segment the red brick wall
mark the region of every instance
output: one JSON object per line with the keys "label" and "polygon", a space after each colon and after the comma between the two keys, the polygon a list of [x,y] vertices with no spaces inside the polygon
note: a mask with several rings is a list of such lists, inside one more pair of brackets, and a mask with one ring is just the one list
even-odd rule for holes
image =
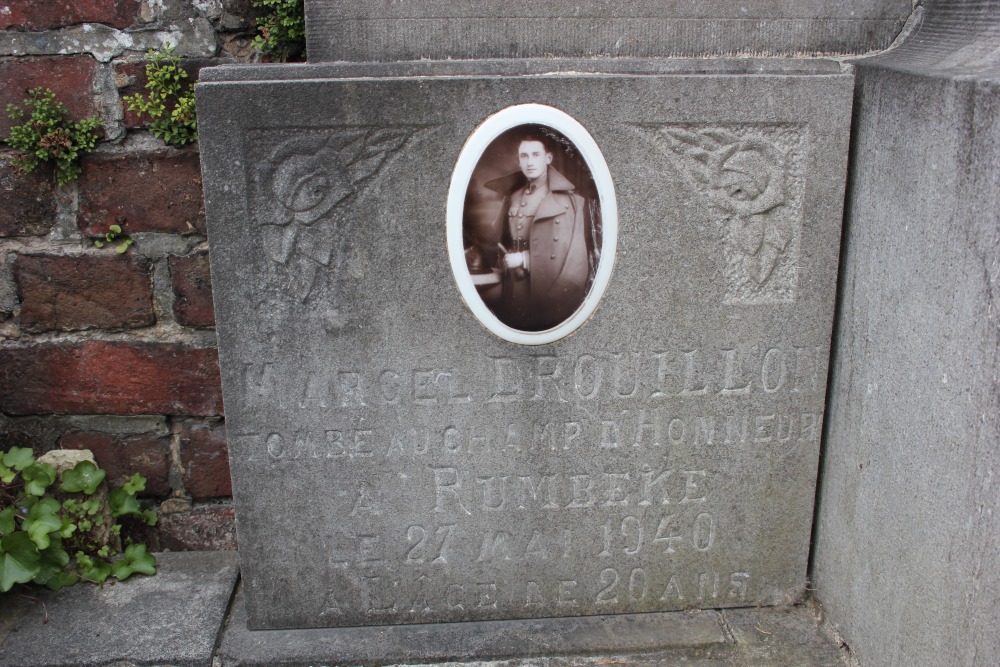
{"label": "red brick wall", "polygon": [[[13,0],[0,19],[5,38],[0,46],[0,111],[9,103],[21,103],[28,88],[51,87],[75,119],[94,114],[103,120],[101,145],[84,160],[81,179],[58,189],[49,170],[20,175],[11,165],[12,151],[0,144],[0,450],[29,445],[38,453],[61,447],[90,449],[115,483],[138,471],[148,478],[146,494],[163,512],[153,545],[165,548],[236,548],[229,471],[214,329],[214,318],[197,145],[180,150],[169,148],[145,130],[141,119],[126,111],[120,97],[143,90],[145,51],[168,36],[193,78],[202,67],[253,58],[250,0],[166,0],[156,3],[139,0]],[[136,242],[124,256],[110,247],[97,249],[89,238],[107,232],[110,225],[120,223]],[[0,137],[6,138],[12,122],[0,112]]]}

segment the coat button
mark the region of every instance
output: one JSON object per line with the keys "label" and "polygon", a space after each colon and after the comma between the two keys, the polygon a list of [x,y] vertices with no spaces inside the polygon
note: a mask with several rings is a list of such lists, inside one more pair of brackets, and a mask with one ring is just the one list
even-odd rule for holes
{"label": "coat button", "polygon": [[553,255],[550,255],[550,259],[556,259],[556,255],[555,254],[551,254]]}
{"label": "coat button", "polygon": [[558,237],[553,237],[553,241],[557,241],[559,240]]}
{"label": "coat button", "polygon": [[560,222],[561,221],[557,218],[555,221],[555,223],[557,226]]}
{"label": "coat button", "polygon": [[566,203],[564,206],[565,209],[568,209],[569,207],[568,203],[567,205]]}

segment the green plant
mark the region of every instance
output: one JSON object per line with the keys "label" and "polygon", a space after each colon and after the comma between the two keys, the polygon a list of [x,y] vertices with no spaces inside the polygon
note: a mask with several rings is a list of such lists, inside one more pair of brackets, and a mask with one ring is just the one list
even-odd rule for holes
{"label": "green plant", "polygon": [[155,574],[156,560],[142,544],[127,544],[123,552],[120,547],[121,517],[135,517],[152,526],[156,521],[156,511],[142,509],[135,496],[145,488],[146,479],[136,473],[123,486],[106,493],[105,472],[90,461],[82,461],[59,475],[52,466],[36,460],[30,449],[14,447],[0,457],[0,592],[9,591],[15,584],[32,582],[45,585],[53,590],[84,580],[103,584],[110,576],[123,581],[134,573]]}
{"label": "green plant", "polygon": [[123,233],[122,227],[116,223],[109,226],[109,232],[105,233],[102,237],[92,239],[95,247],[102,248],[106,245],[120,241],[115,247],[115,251],[119,254],[124,254],[134,242],[131,236]]}
{"label": "green plant", "polygon": [[[81,171],[79,160],[82,154],[93,149],[98,139],[96,130],[102,123],[94,117],[75,122],[68,121],[66,107],[55,98],[55,93],[48,89],[35,88],[28,91],[29,96],[23,104],[31,110],[30,117],[24,122],[11,128],[7,143],[22,154],[13,159],[14,167],[30,173],[42,162],[53,163],[58,184],[63,185],[78,177]],[[24,119],[25,111],[13,104],[8,104],[6,108],[9,116],[16,124]]]}
{"label": "green plant", "polygon": [[251,43],[261,54],[268,55],[274,60],[283,62],[292,59],[305,59],[305,40],[304,0],[254,0],[253,7],[266,8],[270,11],[264,16],[257,18],[258,34]]}
{"label": "green plant", "polygon": [[174,54],[174,48],[168,42],[162,52],[150,50],[147,55],[146,76],[146,97],[139,93],[121,98],[128,104],[128,110],[148,116],[151,120],[149,127],[153,134],[169,145],[180,147],[198,140],[196,111],[193,85],[186,81],[188,74],[180,65],[180,58]]}

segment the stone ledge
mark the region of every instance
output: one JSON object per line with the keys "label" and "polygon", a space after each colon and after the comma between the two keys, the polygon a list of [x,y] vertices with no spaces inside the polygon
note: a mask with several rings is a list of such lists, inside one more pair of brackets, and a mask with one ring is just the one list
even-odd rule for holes
{"label": "stone ledge", "polygon": [[102,587],[77,585],[55,593],[44,591],[37,595],[42,604],[25,604],[23,598],[7,593],[0,600],[0,664],[5,667],[95,666],[121,662],[130,665],[206,666],[211,664],[213,653],[238,574],[237,552],[170,552],[157,554],[158,574],[152,577],[135,576],[124,582]]}
{"label": "stone ledge", "polygon": [[370,666],[436,664],[473,667],[561,667],[573,665],[628,665],[647,667],[658,665],[689,664],[704,667],[744,667],[749,664],[761,667],[845,667],[840,649],[822,635],[811,612],[806,607],[711,610],[583,617],[298,630],[247,630],[242,594],[238,592],[214,663],[216,667],[274,667],[280,665],[357,665]]}
{"label": "stone ledge", "polygon": [[160,572],[154,577],[137,576],[123,583],[103,587],[77,586],[55,593],[46,591],[38,595],[45,607],[10,593],[0,596],[0,667],[86,667],[113,664],[117,667],[162,666],[189,667],[245,667],[291,665],[410,665],[434,663],[460,667],[553,667],[621,665],[640,667],[682,663],[702,667],[847,667],[839,648],[821,634],[811,611],[805,607],[739,609],[522,620],[298,630],[248,630],[240,591],[228,611],[238,572],[237,552],[169,552],[157,554]]}

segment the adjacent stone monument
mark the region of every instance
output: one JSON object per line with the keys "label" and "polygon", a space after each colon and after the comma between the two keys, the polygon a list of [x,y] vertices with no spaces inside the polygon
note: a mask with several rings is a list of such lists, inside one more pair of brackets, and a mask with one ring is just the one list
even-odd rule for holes
{"label": "adjacent stone monument", "polygon": [[[251,628],[320,627],[561,616],[774,604],[797,600],[804,592],[833,307],[853,76],[838,63],[819,61],[550,61],[437,62],[222,68],[204,71],[198,97],[221,361],[248,619]],[[538,346],[509,342],[481,324],[460,292],[449,258],[447,204],[458,158],[477,127],[503,108],[529,103],[557,109],[586,128],[606,163],[616,202],[602,194],[601,207],[617,213],[617,250],[599,258],[611,276],[595,311],[573,333]]]}

